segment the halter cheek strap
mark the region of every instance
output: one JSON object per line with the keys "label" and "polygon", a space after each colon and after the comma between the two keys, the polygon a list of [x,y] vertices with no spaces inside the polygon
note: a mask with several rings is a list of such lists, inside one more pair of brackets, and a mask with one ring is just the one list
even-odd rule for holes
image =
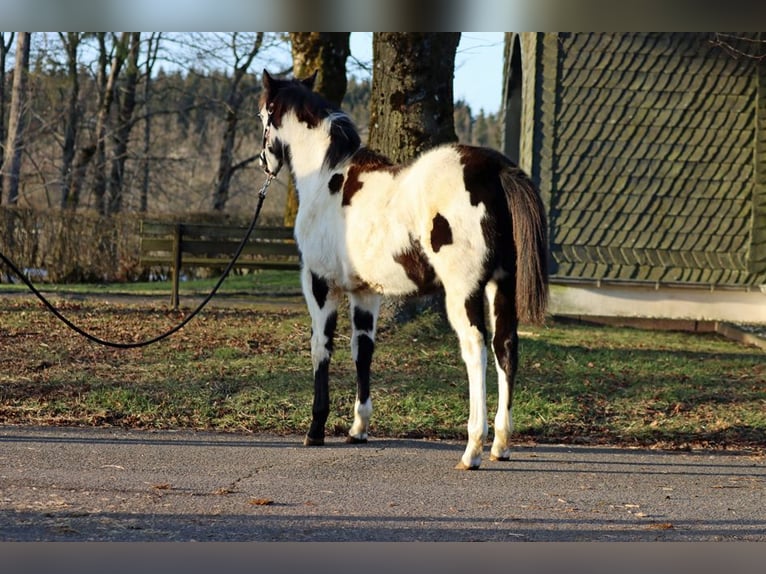
{"label": "halter cheek strap", "polygon": [[272,177],[276,174],[271,173],[268,167],[266,159],[266,152],[268,141],[268,137],[271,129],[272,123],[271,116],[272,118],[272,111],[271,106],[267,110],[267,119],[265,123],[262,145],[262,150],[259,157],[263,169],[266,174]]}
{"label": "halter cheek strap", "polygon": [[268,137],[272,124],[272,111],[271,106],[267,110],[267,117],[264,123],[263,144],[262,144],[265,149]]}

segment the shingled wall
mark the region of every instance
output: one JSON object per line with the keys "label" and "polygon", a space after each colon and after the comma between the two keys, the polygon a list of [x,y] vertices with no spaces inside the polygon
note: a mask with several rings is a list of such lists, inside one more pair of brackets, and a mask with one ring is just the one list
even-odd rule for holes
{"label": "shingled wall", "polygon": [[524,125],[521,162],[539,183],[549,210],[553,278],[644,281],[666,284],[699,284],[723,286],[756,286],[766,283],[766,63],[751,55],[754,46],[762,50],[757,33],[738,40],[727,37],[732,46],[722,47],[711,33],[575,33],[571,34],[529,34],[525,40],[525,99]]}

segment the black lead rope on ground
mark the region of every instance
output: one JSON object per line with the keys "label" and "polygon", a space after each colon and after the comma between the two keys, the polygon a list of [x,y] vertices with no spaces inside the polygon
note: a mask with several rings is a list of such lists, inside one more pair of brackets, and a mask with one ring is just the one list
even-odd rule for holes
{"label": "black lead rope on ground", "polygon": [[246,233],[232,259],[211,291],[201,303],[186,317],[180,323],[164,333],[147,340],[129,343],[117,342],[105,340],[87,332],[73,323],[49,302],[46,298],[17,267],[10,259],[0,252],[0,259],[14,273],[51,312],[55,316],[70,328],[90,341],[104,346],[121,349],[128,349],[144,347],[160,341],[176,333],[190,322],[210,301],[215,295],[235,264],[242,252],[256,225],[266,194],[266,190],[274,177],[269,174],[260,191],[258,203],[251,223]]}

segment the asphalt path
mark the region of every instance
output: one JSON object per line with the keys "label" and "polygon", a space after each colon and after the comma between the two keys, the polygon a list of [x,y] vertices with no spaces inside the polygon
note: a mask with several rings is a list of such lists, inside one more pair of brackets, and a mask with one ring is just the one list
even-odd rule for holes
{"label": "asphalt path", "polygon": [[0,541],[444,541],[766,541],[766,459],[760,454],[710,452],[675,452],[590,446],[518,444],[508,462],[485,461],[478,471],[453,470],[464,446],[459,442],[372,438],[367,445],[348,445],[332,436],[324,447],[302,447],[301,437],[193,432],[0,426]]}

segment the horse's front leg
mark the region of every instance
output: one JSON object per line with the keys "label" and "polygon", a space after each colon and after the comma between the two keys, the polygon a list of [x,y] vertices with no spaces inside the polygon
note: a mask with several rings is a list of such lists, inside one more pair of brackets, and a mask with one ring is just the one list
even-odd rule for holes
{"label": "horse's front leg", "polygon": [[333,349],[333,342],[337,321],[338,294],[330,288],[328,281],[304,268],[301,276],[304,295],[311,317],[311,353],[314,376],[314,396],[312,410],[312,421],[304,442],[304,446],[318,446],[324,444],[325,426],[330,411],[329,384],[329,367]]}
{"label": "horse's front leg", "polygon": [[354,410],[354,420],[347,439],[348,443],[367,443],[369,424],[372,411],[372,403],[370,395],[370,370],[373,353],[377,320],[380,306],[380,296],[372,293],[349,293],[352,329],[351,350],[357,373],[357,391]]}

